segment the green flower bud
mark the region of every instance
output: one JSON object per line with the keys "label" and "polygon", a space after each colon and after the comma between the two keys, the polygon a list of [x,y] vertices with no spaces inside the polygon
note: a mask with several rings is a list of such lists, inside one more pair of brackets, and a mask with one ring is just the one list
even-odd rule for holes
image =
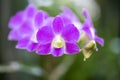
{"label": "green flower bud", "polygon": [[96,45],[95,41],[92,40],[90,41],[84,46],[82,50],[83,50],[84,60],[85,62],[86,60],[87,59],[88,59],[96,49]]}

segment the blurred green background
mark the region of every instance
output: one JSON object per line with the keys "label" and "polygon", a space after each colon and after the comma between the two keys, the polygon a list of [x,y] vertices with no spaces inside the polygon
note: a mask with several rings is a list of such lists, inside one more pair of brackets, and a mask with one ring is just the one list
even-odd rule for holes
{"label": "blurred green background", "polygon": [[[100,7],[101,13],[100,11],[101,16],[97,20],[93,21],[98,32],[98,35],[104,38],[105,42],[104,48],[98,45],[99,51],[94,53],[87,61],[83,61],[83,56],[81,53],[76,55],[63,55],[65,56],[55,58],[51,56],[41,56],[34,53],[28,53],[28,52],[24,50],[20,50],[15,48],[16,42],[12,41],[8,41],[7,37],[9,32],[8,23],[9,20],[12,15],[15,15],[16,12],[22,10],[26,7],[28,3],[27,0],[0,0],[0,80],[120,80],[120,24],[119,22],[120,18],[119,1],[117,0],[95,0],[98,4]],[[52,5],[52,7],[42,8],[48,11],[51,15],[54,15],[58,13],[56,12],[60,10],[56,10],[58,6],[56,5]],[[50,77],[54,77],[58,76],[60,77],[55,79]],[[59,75],[56,74],[60,72],[63,72]],[[59,72],[53,72],[57,70],[58,67],[58,71]],[[53,0],[57,2],[59,0]],[[60,68],[59,66],[63,65]],[[72,8],[72,3],[71,6]]]}

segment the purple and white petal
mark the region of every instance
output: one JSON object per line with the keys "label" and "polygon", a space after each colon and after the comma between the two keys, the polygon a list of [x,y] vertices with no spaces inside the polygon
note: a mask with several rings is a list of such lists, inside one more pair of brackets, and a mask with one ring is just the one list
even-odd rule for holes
{"label": "purple and white petal", "polygon": [[38,12],[37,12],[34,18],[34,23],[35,27],[39,28],[40,26],[43,22],[43,17],[44,17],[42,12],[40,11]]}
{"label": "purple and white petal", "polygon": [[30,5],[26,8],[25,13],[26,14],[25,17],[28,18],[32,18],[36,12],[36,9],[34,5]]}
{"label": "purple and white petal", "polygon": [[29,43],[29,37],[25,37],[27,38],[24,38],[18,41],[17,46],[16,44],[16,48],[21,49],[26,49],[26,48]]}
{"label": "purple and white petal", "polygon": [[35,51],[38,45],[38,44],[30,41],[27,47],[27,49],[30,53],[31,52]]}
{"label": "purple and white petal", "polygon": [[94,39],[95,35],[95,30],[90,16],[87,10],[85,9],[83,9],[83,14],[85,17],[86,18],[83,24],[82,30],[84,30],[86,34],[87,34],[90,39]]}
{"label": "purple and white petal", "polygon": [[22,37],[23,36],[19,34],[17,30],[14,30],[10,31],[10,32],[8,36],[8,39],[11,40],[20,40]]}
{"label": "purple and white petal", "polygon": [[104,40],[101,38],[97,36],[96,31],[93,25],[92,20],[87,10],[85,9],[83,9],[83,14],[86,18],[84,24],[83,23],[83,28],[81,28],[85,31],[89,38],[94,40],[100,44],[102,47],[104,44]]}
{"label": "purple and white petal", "polygon": [[10,18],[10,20],[8,24],[9,28],[13,29],[18,28],[21,23],[22,23],[24,19],[23,18],[24,12],[22,11],[18,11],[20,12],[16,13],[16,15]]}
{"label": "purple and white petal", "polygon": [[53,56],[57,57],[62,56],[64,52],[64,48],[53,48],[52,53]]}
{"label": "purple and white petal", "polygon": [[93,25],[92,20],[87,10],[86,9],[82,9],[84,10],[82,11],[84,16],[85,16],[86,20],[85,18],[85,22],[88,26],[89,27],[93,27]]}
{"label": "purple and white petal", "polygon": [[65,27],[64,28],[62,32],[62,36],[65,40],[67,42],[74,42],[78,41],[78,40],[80,36],[79,30],[72,24],[70,24]]}
{"label": "purple and white petal", "polygon": [[37,39],[39,43],[44,44],[49,43],[53,40],[54,36],[52,28],[48,26],[44,26],[46,27],[42,27],[42,28],[38,30],[37,35]]}
{"label": "purple and white petal", "polygon": [[[87,35],[90,39],[93,39],[92,33],[90,29],[87,25],[88,24],[84,24],[83,28],[82,29]],[[93,31],[93,33],[94,33],[94,32]]]}
{"label": "purple and white petal", "polygon": [[104,40],[101,38],[97,36],[95,38],[96,43],[97,42],[102,46],[104,46]]}
{"label": "purple and white petal", "polygon": [[77,17],[68,7],[64,6],[62,6],[61,9],[63,12],[64,13],[59,14],[63,17],[65,17],[69,19],[70,20],[72,21],[70,22],[79,21]]}
{"label": "purple and white petal", "polygon": [[33,31],[32,25],[30,21],[24,21],[23,24],[22,23],[18,30],[19,34],[22,34],[23,36],[30,35],[34,32]]}
{"label": "purple and white petal", "polygon": [[79,46],[75,43],[66,43],[66,50],[67,54],[76,54],[80,52],[80,50]]}
{"label": "purple and white petal", "polygon": [[64,27],[63,25],[63,21],[62,21],[61,17],[55,17],[55,19],[53,21],[53,29],[55,33],[60,33]]}
{"label": "purple and white petal", "polygon": [[42,55],[46,55],[50,54],[51,50],[51,44],[49,43],[47,44],[40,44],[36,50],[36,53]]}
{"label": "purple and white petal", "polygon": [[33,42],[31,42],[29,37],[25,37],[27,38],[21,38],[23,39],[19,40],[16,46],[16,48],[21,49],[25,49],[30,52],[32,52],[36,50],[38,44]]}

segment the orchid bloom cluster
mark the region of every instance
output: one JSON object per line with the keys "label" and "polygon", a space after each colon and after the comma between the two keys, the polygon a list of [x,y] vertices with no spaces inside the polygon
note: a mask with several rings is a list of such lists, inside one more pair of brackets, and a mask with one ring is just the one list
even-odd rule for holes
{"label": "orchid bloom cluster", "polygon": [[[28,5],[25,10],[20,11],[15,15],[12,17],[11,17],[8,25],[11,30],[8,36],[8,39],[18,41],[16,47],[16,48],[21,49],[25,49],[30,52],[34,52],[34,50],[37,54],[44,55],[48,55],[50,54],[56,57],[62,56],[64,54],[76,54],[81,52],[82,51],[84,55],[84,59],[86,59],[90,57],[94,50],[98,50],[96,44],[97,41],[102,47],[104,45],[104,41],[102,38],[98,37],[95,29],[92,23],[92,21],[86,9],[83,9],[83,15],[85,18],[85,19],[84,23],[81,23],[77,17],[69,8],[65,7],[66,6],[61,7],[62,12],[54,17],[51,16],[46,12],[42,10],[37,9],[34,5]],[[82,42],[82,46],[81,44]]]}

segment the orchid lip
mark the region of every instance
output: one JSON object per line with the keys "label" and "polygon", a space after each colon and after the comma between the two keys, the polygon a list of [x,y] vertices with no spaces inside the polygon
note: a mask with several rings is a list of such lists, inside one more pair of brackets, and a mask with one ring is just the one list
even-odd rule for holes
{"label": "orchid lip", "polygon": [[65,43],[65,41],[60,35],[56,35],[52,42],[52,46],[55,48],[60,48],[64,47]]}

